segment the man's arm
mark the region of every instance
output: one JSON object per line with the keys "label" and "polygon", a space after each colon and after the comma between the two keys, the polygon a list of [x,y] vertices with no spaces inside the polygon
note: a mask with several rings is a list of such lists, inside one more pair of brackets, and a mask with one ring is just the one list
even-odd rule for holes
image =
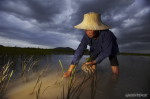
{"label": "man's arm", "polygon": [[83,55],[84,51],[86,50],[88,41],[87,42],[87,37],[86,36],[88,35],[85,34],[81,41],[81,42],[78,47],[75,53],[72,61],[72,62],[70,63],[75,65],[77,62],[78,61],[80,60]]}
{"label": "man's arm", "polygon": [[102,51],[95,60],[96,64],[97,63],[103,62],[101,61],[106,58],[110,55],[111,55],[112,48],[113,44],[113,41],[116,40],[115,36],[113,34],[109,33],[106,32],[104,39],[104,42],[102,44],[102,48],[103,50]]}
{"label": "man's arm", "polygon": [[81,57],[82,57],[84,52],[87,47],[87,41],[88,43],[86,35],[87,36],[86,34],[85,34],[81,41],[81,42],[78,47],[75,53],[74,57],[68,70],[66,73],[64,73],[63,77],[69,77],[70,76],[73,69],[74,69],[75,65],[77,62],[78,61],[79,61]]}

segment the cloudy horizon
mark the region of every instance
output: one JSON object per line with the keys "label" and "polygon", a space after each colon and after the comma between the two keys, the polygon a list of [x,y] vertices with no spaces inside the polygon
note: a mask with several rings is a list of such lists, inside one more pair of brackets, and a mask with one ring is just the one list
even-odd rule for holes
{"label": "cloudy horizon", "polygon": [[120,52],[131,52],[150,53],[150,13],[150,0],[112,0],[114,1],[106,0],[1,0],[0,3],[0,45],[9,46],[26,47],[45,48],[66,47],[70,47],[76,50],[85,32],[84,30],[76,29],[73,27],[83,21],[83,15],[89,12],[95,12],[101,14],[101,20],[108,26],[112,27],[110,30],[114,33],[117,38],[118,43]]}

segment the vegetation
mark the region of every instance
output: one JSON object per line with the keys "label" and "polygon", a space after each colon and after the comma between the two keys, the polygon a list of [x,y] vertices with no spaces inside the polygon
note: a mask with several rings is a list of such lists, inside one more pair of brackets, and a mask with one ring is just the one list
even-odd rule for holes
{"label": "vegetation", "polygon": [[130,53],[122,52],[118,54],[121,55],[128,55],[141,56],[150,56],[150,53],[145,54],[143,53]]}
{"label": "vegetation", "polygon": [[[31,94],[33,94],[34,91],[37,85],[38,84],[43,73],[47,68],[44,68],[41,72],[37,79],[36,83]],[[41,86],[41,85],[40,84],[40,86]]]}
{"label": "vegetation", "polygon": [[[3,54],[7,55],[5,54],[10,55],[25,55],[23,54],[30,55],[40,55],[55,54],[72,54],[72,56],[75,52],[75,50],[69,50],[72,48],[68,49],[70,48],[63,48],[65,49],[60,48],[50,49],[34,48],[26,48],[12,47],[7,47],[1,46],[0,49],[0,55],[5,55]],[[150,53],[145,54],[143,53],[134,53],[120,52],[119,55],[129,55],[144,56],[150,56]],[[89,51],[87,49],[84,53],[85,55],[89,55]]]}
{"label": "vegetation", "polygon": [[[77,63],[71,74],[72,75],[68,78],[67,85],[67,94],[65,98],[64,85],[63,86],[63,93],[61,98],[64,99],[80,99],[80,96],[83,92],[85,88],[84,85],[85,87],[86,82],[90,80],[91,78],[91,99],[95,99],[95,97],[98,85],[99,79],[99,77],[97,80],[97,74],[96,72],[91,74],[92,75],[85,75],[85,76],[82,82],[76,86],[75,85],[75,80],[76,82],[75,78],[76,72],[75,73],[76,69],[76,68],[78,64],[78,61]],[[64,73],[63,68],[63,67],[60,60],[59,60],[62,70]],[[60,83],[60,85],[61,85],[63,78]],[[58,99],[58,96],[57,97]]]}
{"label": "vegetation", "polygon": [[[21,73],[21,77],[27,81],[29,80],[29,77],[31,73],[31,70],[38,65],[38,62],[40,62],[40,58],[44,58],[42,56],[50,54],[72,54],[72,56],[75,52],[75,50],[69,50],[53,49],[49,49],[31,48],[24,48],[12,47],[8,47],[0,46],[0,86],[0,99],[2,99],[3,95],[5,92],[7,88],[11,77],[13,73],[13,69],[19,60],[18,61],[18,56],[21,60],[21,68],[22,66]],[[67,84],[67,94],[65,97],[64,86],[63,84],[63,89],[62,93],[63,93],[61,98],[66,99],[72,99],[74,98],[79,99],[85,88],[84,85],[85,87],[86,82],[90,80],[91,78],[91,99],[94,99],[97,91],[98,84],[99,78],[96,77],[98,76],[93,75],[85,76],[82,82],[76,86],[75,85],[75,81],[76,81],[75,77],[76,73],[76,66],[78,65],[77,63],[71,75],[68,79]],[[41,82],[36,93],[36,98],[38,99],[42,99],[42,96],[46,89],[51,86],[48,86],[43,92],[41,96],[41,89],[42,85],[41,77],[43,73],[47,70],[48,66],[44,68],[43,68],[40,73],[36,80],[35,85],[33,88],[32,92],[33,94],[35,90],[40,81],[41,81]],[[129,53],[121,52],[123,53],[119,53],[119,55],[129,55],[146,56],[150,56],[150,54],[134,53]],[[60,60],[59,61],[59,62],[63,72],[64,73],[63,65],[62,64]],[[59,84],[59,90],[61,85],[64,78],[62,76],[62,78]],[[86,50],[84,54],[89,54],[88,50]],[[14,61],[10,63],[9,62],[9,61]],[[59,67],[58,70],[59,72]]]}
{"label": "vegetation", "polygon": [[[26,48],[12,47],[0,47],[0,54],[24,54],[33,55],[37,54],[41,55],[54,54],[64,53],[65,54],[74,54],[75,52],[75,50],[69,50],[71,49],[67,50],[65,50],[61,49],[63,50],[59,49],[48,49],[34,48]],[[86,50],[85,54],[88,54],[88,51]]]}
{"label": "vegetation", "polygon": [[13,73],[13,69],[10,73],[10,66],[12,63],[13,62],[9,63],[9,62],[3,66],[0,73],[0,99],[2,99],[7,88],[11,77]]}
{"label": "vegetation", "polygon": [[[11,76],[12,78],[13,71],[14,71],[12,67],[14,67],[14,65],[12,61],[11,64],[8,60],[8,63],[3,66],[2,67],[0,73],[0,99],[1,99],[3,98],[9,83]],[[33,57],[35,56],[29,56],[27,57],[23,57],[26,59],[23,61],[21,61],[22,70],[21,73],[20,73],[23,80],[24,82],[25,77],[27,82],[29,79],[30,74],[31,76],[31,70],[33,70],[33,67],[38,65],[35,64],[39,62],[39,60],[37,61],[33,61],[34,60]],[[49,65],[48,65],[46,66],[45,66],[43,70],[41,72],[37,79],[37,80],[32,92],[33,93],[35,88],[36,88],[37,85],[40,81],[41,76],[43,73],[44,72],[47,70]],[[40,93],[41,83],[40,86],[37,93],[36,92],[37,97],[41,97],[39,96],[38,95],[39,91]],[[31,62],[31,58],[32,60],[33,62]],[[10,61],[10,58],[9,59]]]}

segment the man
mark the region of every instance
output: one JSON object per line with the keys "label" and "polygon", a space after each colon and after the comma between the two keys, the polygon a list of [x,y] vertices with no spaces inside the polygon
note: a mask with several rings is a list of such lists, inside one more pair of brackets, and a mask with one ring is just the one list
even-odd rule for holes
{"label": "man", "polygon": [[113,73],[118,74],[119,72],[119,67],[118,69],[119,63],[118,65],[117,55],[119,52],[118,43],[117,45],[116,39],[117,39],[114,34],[110,31],[108,30],[111,28],[102,23],[100,16],[101,15],[93,12],[89,12],[91,13],[84,14],[84,18],[82,22],[73,28],[84,29],[86,33],[82,39],[81,42],[78,47],[75,53],[74,57],[70,66],[67,72],[65,73],[64,73],[63,77],[68,77],[70,76],[72,71],[76,64],[81,58],[88,45],[90,46],[90,57],[86,60],[90,59],[90,61],[86,61],[87,66],[88,65],[92,65],[92,70],[95,71],[96,69],[96,65],[97,63],[101,63],[103,59],[109,57],[110,62],[111,64],[111,68]]}

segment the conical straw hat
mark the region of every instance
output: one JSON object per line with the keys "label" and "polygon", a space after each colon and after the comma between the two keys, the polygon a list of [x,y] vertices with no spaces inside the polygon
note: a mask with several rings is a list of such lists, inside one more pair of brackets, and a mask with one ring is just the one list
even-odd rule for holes
{"label": "conical straw hat", "polygon": [[96,13],[92,12],[89,12],[91,13],[84,14],[84,18],[82,22],[79,24],[73,27],[78,29],[93,30],[106,30],[112,28],[104,24],[101,20],[101,14]]}

